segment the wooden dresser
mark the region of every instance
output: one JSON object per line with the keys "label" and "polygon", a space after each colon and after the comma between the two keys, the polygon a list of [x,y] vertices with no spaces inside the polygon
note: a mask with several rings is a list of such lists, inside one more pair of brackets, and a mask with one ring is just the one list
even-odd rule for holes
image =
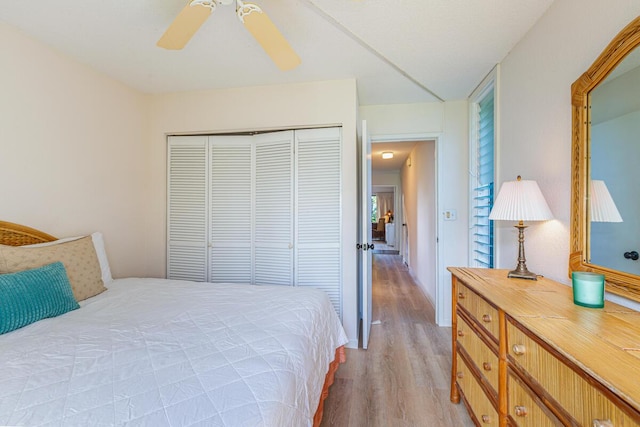
{"label": "wooden dresser", "polygon": [[607,301],[603,309],[591,309],[573,305],[572,288],[542,277],[536,281],[507,278],[507,270],[456,268],[449,267],[452,277],[453,307],[451,401],[457,403],[462,399],[476,425],[501,426],[640,426],[640,313]]}

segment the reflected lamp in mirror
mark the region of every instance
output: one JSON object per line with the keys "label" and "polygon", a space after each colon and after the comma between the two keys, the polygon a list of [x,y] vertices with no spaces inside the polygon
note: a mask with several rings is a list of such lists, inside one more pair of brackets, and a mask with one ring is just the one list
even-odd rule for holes
{"label": "reflected lamp in mirror", "polygon": [[518,263],[516,269],[509,272],[507,277],[536,280],[538,275],[527,270],[524,245],[524,229],[528,227],[524,225],[524,221],[543,221],[552,219],[553,216],[536,182],[531,180],[522,180],[519,175],[516,181],[511,181],[503,183],[497,196],[493,207],[489,216],[489,220],[519,221],[515,227],[519,230],[519,236]]}
{"label": "reflected lamp in mirror", "polygon": [[601,180],[590,180],[589,196],[590,198],[590,220],[593,222],[624,222],[606,186],[605,182]]}

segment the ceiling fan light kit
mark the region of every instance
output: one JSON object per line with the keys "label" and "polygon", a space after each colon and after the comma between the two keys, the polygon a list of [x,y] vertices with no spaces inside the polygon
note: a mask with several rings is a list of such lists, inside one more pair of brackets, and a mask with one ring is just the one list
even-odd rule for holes
{"label": "ceiling fan light kit", "polygon": [[232,4],[235,0],[194,0],[189,3],[189,6],[193,7],[198,5],[201,6],[207,7],[213,10],[214,10],[218,3],[219,4],[224,5],[228,5]]}
{"label": "ceiling fan light kit", "polygon": [[192,0],[182,10],[157,43],[159,47],[172,50],[178,50],[182,49],[218,5],[229,5],[236,2],[236,15],[277,66],[284,71],[293,69],[300,64],[301,60],[268,16],[259,6],[252,3],[245,3],[240,0]]}
{"label": "ceiling fan light kit", "polygon": [[254,4],[248,3],[244,3],[240,0],[236,0],[236,12],[239,20],[244,24],[245,22],[245,17],[253,12],[263,13],[262,9],[258,6]]}

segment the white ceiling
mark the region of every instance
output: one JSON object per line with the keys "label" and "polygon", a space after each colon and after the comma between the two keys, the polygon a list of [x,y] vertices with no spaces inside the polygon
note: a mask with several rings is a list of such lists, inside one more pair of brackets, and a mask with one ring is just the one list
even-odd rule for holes
{"label": "white ceiling", "polygon": [[[410,142],[395,142],[373,143],[371,148],[372,170],[397,170],[401,169],[417,142],[414,141]],[[382,159],[382,152],[392,152],[395,156],[391,159]]]}
{"label": "white ceiling", "polygon": [[279,71],[235,17],[233,6],[218,7],[183,51],[166,51],[154,45],[186,2],[182,0],[1,0],[0,5],[0,22],[16,27],[32,37],[134,88],[147,93],[157,93],[351,78],[356,78],[360,105],[426,102],[437,100],[424,87],[443,100],[465,99],[495,64],[501,61],[551,4],[550,0],[255,0],[269,15],[302,59],[302,65],[288,73]]}

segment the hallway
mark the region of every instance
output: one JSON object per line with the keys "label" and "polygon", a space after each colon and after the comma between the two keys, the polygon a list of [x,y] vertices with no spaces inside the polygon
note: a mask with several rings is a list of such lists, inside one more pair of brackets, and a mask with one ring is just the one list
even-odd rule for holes
{"label": "hallway", "polygon": [[473,425],[463,405],[455,405],[449,402],[449,389],[451,358],[451,328],[438,328],[434,322],[434,309],[412,279],[398,255],[375,254],[373,265],[373,321],[381,320],[381,324],[372,324],[369,350],[347,349],[347,362],[340,367],[336,374],[336,379],[326,400],[322,426],[374,427],[419,426],[431,427],[444,426],[469,426]]}

